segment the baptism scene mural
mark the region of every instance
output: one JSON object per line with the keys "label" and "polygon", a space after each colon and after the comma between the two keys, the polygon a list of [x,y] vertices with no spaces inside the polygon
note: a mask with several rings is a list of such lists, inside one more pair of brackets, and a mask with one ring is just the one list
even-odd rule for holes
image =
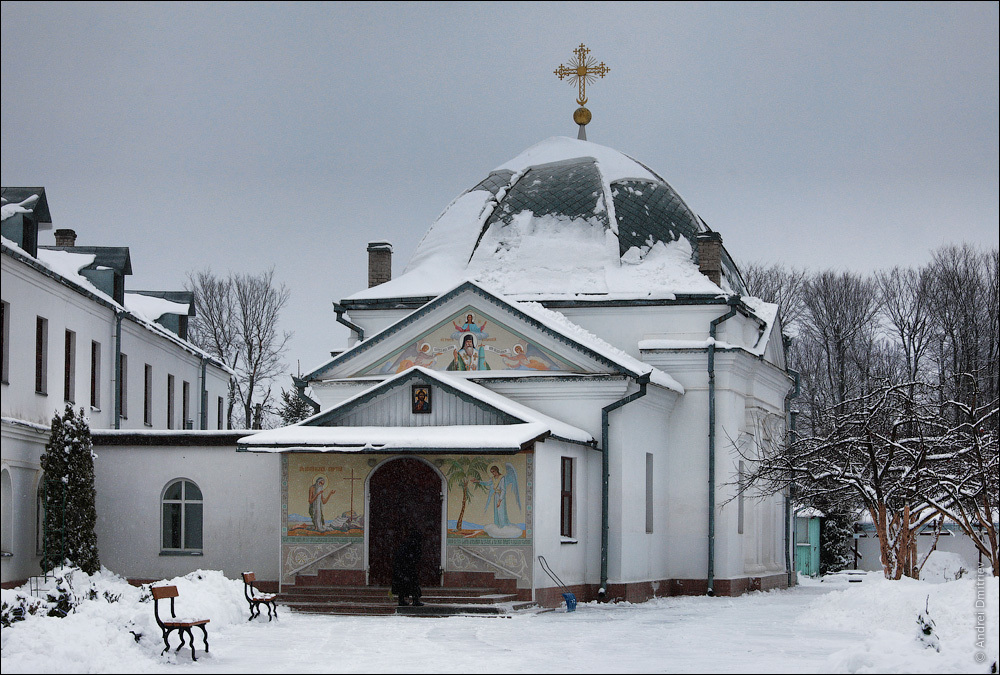
{"label": "baptism scene mural", "polygon": [[[429,460],[440,475],[434,480],[442,481],[447,497],[447,538],[467,540],[525,539],[531,536],[527,515],[530,510],[528,490],[529,480],[529,453],[515,455],[458,455],[436,456]],[[286,537],[315,538],[311,541],[362,538],[368,525],[365,507],[366,482],[372,470],[390,465],[370,456],[332,455],[317,453],[292,453],[287,456]],[[395,480],[401,493],[409,492],[405,480]],[[391,501],[405,503],[407,495],[399,493]],[[383,489],[392,493],[391,485]],[[408,510],[403,503],[399,510]]]}
{"label": "baptism scene mural", "polygon": [[557,371],[580,371],[578,367],[558,357],[512,329],[496,321],[490,316],[469,305],[445,321],[360,374],[395,374],[417,365],[433,370],[464,371],[499,370]]}

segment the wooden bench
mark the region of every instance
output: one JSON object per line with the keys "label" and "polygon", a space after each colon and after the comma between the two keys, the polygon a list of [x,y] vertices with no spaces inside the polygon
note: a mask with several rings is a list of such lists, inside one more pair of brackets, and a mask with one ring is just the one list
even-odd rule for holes
{"label": "wooden bench", "polygon": [[242,572],[245,596],[250,608],[250,621],[260,615],[260,605],[266,605],[268,612],[269,622],[272,618],[272,608],[273,610],[273,615],[277,617],[276,603],[276,594],[265,594],[258,591],[254,586],[255,578],[255,572]]}
{"label": "wooden bench", "polygon": [[[180,637],[180,644],[175,651],[179,651],[183,647],[186,633],[189,639],[192,656],[192,661],[196,660],[192,627],[197,626],[203,631],[204,650],[207,654],[209,648],[205,624],[210,623],[209,619],[176,618],[174,600],[179,594],[176,586],[153,586],[151,590],[154,601],[154,613],[156,620],[162,631],[165,648],[161,651],[161,655],[169,649],[169,633],[177,630]],[[170,619],[166,621],[160,619],[158,608],[158,601],[170,598]]]}

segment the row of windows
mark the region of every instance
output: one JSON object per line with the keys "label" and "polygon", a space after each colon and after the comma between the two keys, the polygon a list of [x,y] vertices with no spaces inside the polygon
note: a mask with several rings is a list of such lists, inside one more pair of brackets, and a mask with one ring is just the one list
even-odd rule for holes
{"label": "row of windows", "polygon": [[[49,330],[47,318],[37,315],[35,337],[35,393],[42,395],[48,395]],[[64,363],[63,376],[63,397],[66,402],[75,404],[77,400],[77,333],[66,328],[63,346]],[[98,411],[101,407],[101,342],[90,341],[90,374],[89,397],[91,408]],[[9,383],[9,304],[3,301],[0,305],[2,325],[2,382]],[[144,363],[143,423],[147,426],[153,426],[153,366]],[[128,357],[123,352],[120,356],[120,375],[118,383],[118,394],[121,407],[121,419],[128,419],[128,393],[127,389]],[[190,402],[191,389],[189,381],[181,381],[181,428],[194,428]],[[174,429],[176,424],[175,393],[175,376],[167,374],[166,429]],[[222,429],[224,399],[218,396],[217,405],[218,428]]]}

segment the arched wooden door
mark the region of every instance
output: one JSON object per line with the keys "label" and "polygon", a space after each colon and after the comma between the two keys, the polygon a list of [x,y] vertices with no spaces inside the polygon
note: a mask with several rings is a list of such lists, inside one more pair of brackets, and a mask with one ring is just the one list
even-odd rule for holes
{"label": "arched wooden door", "polygon": [[416,459],[402,458],[387,462],[376,469],[369,481],[369,584],[383,586],[391,584],[393,553],[411,528],[421,532],[423,540],[420,580],[422,586],[440,586],[442,515],[442,478],[426,463]]}

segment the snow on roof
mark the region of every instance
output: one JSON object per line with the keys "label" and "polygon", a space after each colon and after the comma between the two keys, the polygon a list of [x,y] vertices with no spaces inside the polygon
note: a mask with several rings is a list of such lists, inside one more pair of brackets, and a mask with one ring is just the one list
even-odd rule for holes
{"label": "snow on roof", "polygon": [[180,338],[169,330],[120,304],[95,286],[86,278],[79,274],[80,270],[93,263],[95,256],[91,254],[74,253],[66,251],[39,248],[37,257],[33,257],[9,239],[0,236],[2,247],[40,267],[47,269],[53,274],[112,307],[123,310],[128,318],[152,332],[166,338],[189,352],[204,358],[231,375],[235,372],[224,363],[193,344]]}
{"label": "snow on roof", "polygon": [[[518,301],[493,291],[473,280],[466,280],[459,283],[449,290],[438,295],[435,301],[457,291],[466,284],[475,288],[482,294],[493,297],[517,310],[522,312],[558,334],[569,338],[628,372],[639,376],[650,375],[650,382],[683,394],[684,390],[683,386],[668,374],[633,357],[571,321],[561,313],[548,309],[534,301]],[[412,319],[410,315],[392,324],[373,336],[342,353],[335,360],[347,357],[356,349],[367,348],[372,340],[383,334],[388,335],[396,331],[398,324]],[[320,372],[331,362],[326,363],[307,375],[307,379]]]}
{"label": "snow on roof", "polygon": [[187,316],[191,305],[184,303],[177,303],[161,298],[134,293],[126,293],[124,299],[127,309],[153,323],[165,314],[173,314]]}
{"label": "snow on roof", "polygon": [[31,213],[33,210],[26,207],[32,205],[39,199],[39,195],[35,194],[30,196],[18,203],[8,203],[6,199],[3,199],[3,203],[0,207],[0,222],[9,218],[18,213]]}
{"label": "snow on roof", "polygon": [[609,182],[631,178],[646,180],[659,180],[650,171],[634,160],[616,150],[591,142],[559,136],[546,139],[530,147],[514,158],[498,167],[494,171],[510,170],[516,173],[523,171],[532,166],[582,157],[594,157],[605,179]]}
{"label": "snow on roof", "polygon": [[516,307],[552,330],[571,338],[624,368],[639,375],[649,375],[650,382],[683,394],[685,390],[683,386],[668,374],[652,366],[637,359],[569,320],[561,313],[548,309],[536,302],[515,302]]}
{"label": "snow on roof", "polygon": [[[687,235],[673,241],[648,239],[621,252],[612,182],[624,180],[654,181],[654,185],[675,195],[661,179],[639,163],[614,149],[570,138],[554,137],[537,144],[495,170],[514,173],[500,182],[495,195],[482,183],[456,198],[432,224],[399,277],[348,296],[344,301],[406,297],[434,297],[465,280],[474,280],[518,299],[575,298],[603,295],[603,299],[647,298],[672,299],[678,294],[716,294],[725,292],[698,270]],[[580,169],[547,183],[547,197],[536,203],[529,200],[534,187],[521,185],[521,179],[531,168],[555,162],[593,158],[598,172]],[[591,212],[569,197],[574,190],[588,192],[586,200],[595,200]],[[630,243],[638,234],[631,230],[622,233]],[[621,188],[637,195],[643,192],[629,185]],[[508,198],[507,191],[520,193],[517,198]],[[494,209],[499,209],[502,215],[498,221]],[[544,172],[534,181],[541,184]]]}
{"label": "snow on roof", "polygon": [[409,378],[419,372],[425,380],[437,382],[454,389],[474,399],[523,421],[541,424],[556,437],[574,442],[589,444],[596,442],[592,435],[585,431],[512,400],[485,387],[469,380],[461,374],[435,371],[419,366],[415,366],[386,379],[375,387],[361,392],[293,426],[311,426],[317,419],[328,416],[331,412],[349,406],[358,400],[368,395],[375,389],[385,390],[397,381]]}
{"label": "snow on roof", "polygon": [[254,451],[267,452],[279,452],[300,449],[312,451],[339,451],[362,452],[376,450],[435,449],[469,450],[473,449],[518,451],[525,445],[546,435],[549,430],[540,422],[505,425],[431,426],[405,427],[335,427],[293,426],[265,431],[239,439],[238,445]]}

